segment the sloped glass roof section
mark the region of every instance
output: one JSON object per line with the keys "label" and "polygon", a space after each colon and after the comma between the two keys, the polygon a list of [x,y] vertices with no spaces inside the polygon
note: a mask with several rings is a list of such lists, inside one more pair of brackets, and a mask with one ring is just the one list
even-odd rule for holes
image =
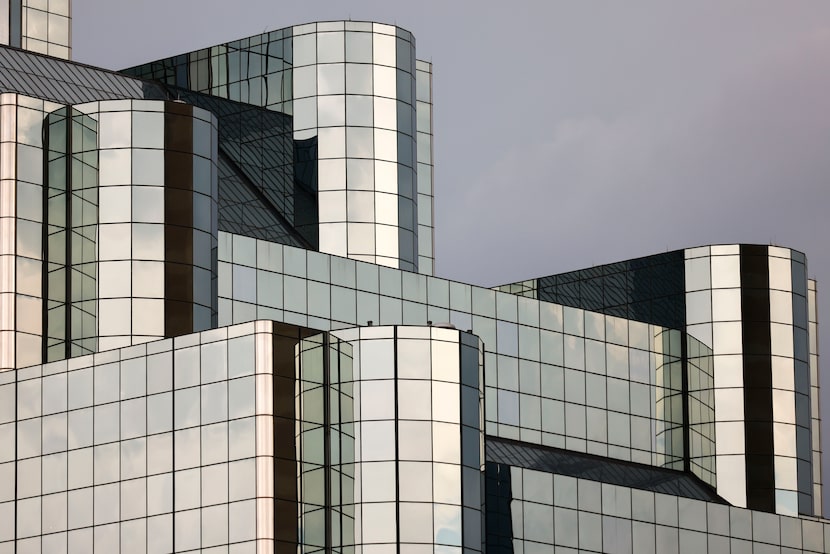
{"label": "sloped glass roof section", "polygon": [[574,307],[578,307],[606,314],[679,329],[685,325],[684,251],[680,250],[548,276],[496,287],[497,290]]}
{"label": "sloped glass roof section", "polygon": [[651,466],[627,462],[570,451],[518,442],[487,436],[485,454],[487,462],[531,469],[634,488],[712,502],[725,503],[711,488],[689,473]]}
{"label": "sloped glass roof section", "polygon": [[280,112],[175,87],[165,87],[170,96],[211,111],[219,120],[218,162],[219,166],[219,230],[309,249],[317,249],[317,228],[316,137],[304,140],[293,140],[293,117]]}
{"label": "sloped glass roof section", "polygon": [[221,230],[304,248],[316,248],[316,170],[307,161],[315,158],[316,141],[293,141],[291,116],[272,110],[179,89],[168,88],[158,83],[9,47],[0,47],[0,92],[13,92],[62,104],[71,105],[95,101],[122,99],[180,99],[213,112],[220,120],[219,169],[219,226]]}
{"label": "sloped glass roof section", "polygon": [[1,47],[0,52],[0,92],[13,92],[64,104],[76,104],[99,100],[124,99],[166,99],[163,89],[156,84],[116,73],[10,47]]}

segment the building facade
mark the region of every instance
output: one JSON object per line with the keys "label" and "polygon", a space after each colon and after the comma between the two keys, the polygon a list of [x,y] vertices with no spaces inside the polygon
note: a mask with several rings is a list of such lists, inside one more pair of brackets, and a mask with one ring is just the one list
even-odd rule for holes
{"label": "building facade", "polygon": [[0,15],[3,19],[3,23],[0,27],[0,44],[21,48],[64,59],[71,58],[71,33],[70,0],[3,0],[0,4]]}
{"label": "building facade", "polygon": [[413,35],[399,27],[367,22],[325,22],[296,26],[152,62],[118,73],[69,62],[68,3],[5,2],[0,51],[0,552],[298,552],[388,553],[561,552],[822,552],[830,550],[830,522],[822,519],[822,498],[816,284],[806,278],[806,256],[793,249],[753,245],[718,245],[683,250],[489,289],[442,279],[434,274],[431,64],[417,60]]}
{"label": "building facade", "polygon": [[815,282],[806,280],[806,259],[802,253],[787,248],[746,245],[718,245],[677,251],[504,286],[499,289],[544,300],[582,306],[603,312],[684,329],[688,334],[711,347],[716,434],[720,437],[716,463],[719,476],[718,493],[731,502],[766,510],[821,514],[820,423],[818,408],[818,364]]}

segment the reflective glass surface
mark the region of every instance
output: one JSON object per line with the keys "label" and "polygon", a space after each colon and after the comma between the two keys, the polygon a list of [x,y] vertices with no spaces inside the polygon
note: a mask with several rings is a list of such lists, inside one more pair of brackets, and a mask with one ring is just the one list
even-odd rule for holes
{"label": "reflective glass surface", "polygon": [[[433,272],[432,248],[431,66],[414,62],[414,45],[408,32],[396,35],[394,28],[367,26],[348,30],[341,24],[294,27],[127,69],[128,74],[159,81],[179,91],[187,101],[216,112],[220,120],[220,226],[225,230],[268,239],[409,270],[416,270],[423,258],[426,273]],[[344,214],[342,201],[334,195],[318,195],[318,191],[344,191],[348,189],[382,192],[412,201],[398,218],[398,210],[374,210],[371,196],[350,198]],[[412,96],[417,82],[422,82],[417,99]],[[417,195],[414,191],[415,174],[419,173]],[[383,226],[361,226],[354,223],[375,223]]]}
{"label": "reflective glass surface", "polygon": [[[270,323],[266,326],[245,325],[186,337],[172,353],[172,341],[153,343],[151,356],[145,346],[117,350],[46,367],[47,376],[18,374],[22,408],[20,412],[16,514],[27,522],[17,526],[17,538],[42,541],[44,551],[84,552],[94,547],[80,539],[67,541],[66,532],[75,537],[86,528],[94,538],[95,549],[126,552],[145,544],[169,550],[164,534],[173,530],[169,517],[186,526],[168,537],[178,546],[220,546],[257,539],[256,514],[273,513],[273,501],[257,504],[254,498],[274,495],[263,486],[264,454],[273,452],[273,442],[256,439],[273,432],[273,401],[263,405],[256,392],[255,372],[272,379],[275,359],[256,366],[254,352],[272,344],[276,336]],[[177,378],[164,381],[157,377],[171,372],[170,357],[174,358]],[[15,499],[0,486],[0,503]],[[4,460],[0,462],[0,475],[16,480],[14,473],[6,475]],[[293,360],[292,348],[281,352],[283,360]],[[208,356],[189,355],[200,345]],[[5,530],[0,536],[0,550],[6,547]],[[232,359],[235,375],[229,376],[226,369]],[[121,538],[130,544],[119,546],[119,521]],[[63,543],[55,533],[64,533]]]}

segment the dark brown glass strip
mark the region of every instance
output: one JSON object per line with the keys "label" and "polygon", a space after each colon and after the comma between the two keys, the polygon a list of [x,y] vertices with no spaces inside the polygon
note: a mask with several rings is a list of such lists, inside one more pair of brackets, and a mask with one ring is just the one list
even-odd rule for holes
{"label": "dark brown glass strip", "polygon": [[740,256],[743,365],[747,508],[775,512],[775,498],[772,387],[772,370],[770,346],[770,315],[768,250],[766,246],[740,245]]}
{"label": "dark brown glass strip", "polygon": [[193,174],[192,147],[193,141],[192,106],[168,101],[165,105],[165,224],[165,335],[171,337],[193,332],[193,228],[193,209],[192,188]]}

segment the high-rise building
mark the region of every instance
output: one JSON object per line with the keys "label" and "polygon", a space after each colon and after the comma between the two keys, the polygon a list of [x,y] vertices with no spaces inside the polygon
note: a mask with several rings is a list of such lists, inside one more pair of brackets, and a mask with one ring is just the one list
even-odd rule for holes
{"label": "high-rise building", "polygon": [[431,64],[416,59],[414,37],[395,25],[347,21],[304,24],[148,63],[118,73],[71,62],[67,0],[1,2],[0,55],[0,552],[335,552],[371,554],[509,552],[824,552],[830,550],[830,521],[823,520],[816,295],[802,252],[774,246],[714,245],[677,251],[488,289],[442,279],[434,275]]}

